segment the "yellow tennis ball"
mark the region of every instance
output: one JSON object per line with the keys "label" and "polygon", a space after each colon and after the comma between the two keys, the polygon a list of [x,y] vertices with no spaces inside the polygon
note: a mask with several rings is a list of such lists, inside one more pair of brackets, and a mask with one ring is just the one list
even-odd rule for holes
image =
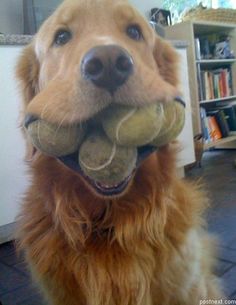
{"label": "yellow tennis ball", "polygon": [[112,105],[106,110],[102,116],[102,122],[103,128],[105,132],[112,142],[119,144],[117,145],[132,146],[141,146],[145,145],[149,143],[156,137],[160,130],[162,125],[162,119],[163,115],[162,104],[157,103],[148,106],[142,107],[134,107],[122,105]]}
{"label": "yellow tennis ball", "polygon": [[107,137],[103,131],[98,130],[91,132],[82,144],[81,144],[79,152],[79,163],[81,168],[86,175],[96,181],[108,185],[112,185],[120,183],[132,173],[136,165],[137,157],[137,149],[135,148],[124,147],[111,142]]}
{"label": "yellow tennis ball", "polygon": [[29,124],[29,125],[26,129],[30,139],[31,139],[33,145],[42,152],[51,156],[55,156],[57,157],[66,155],[74,153],[78,148],[83,138],[84,134],[84,130],[82,127],[74,125],[68,126],[57,126],[56,124],[52,124],[40,119],[38,119]]}
{"label": "yellow tennis ball", "polygon": [[185,108],[183,104],[179,102],[175,101],[174,101],[164,104],[163,105],[164,114],[163,119],[162,126],[159,133],[154,140],[151,141],[150,144],[158,147],[163,146],[167,144],[177,138],[178,134],[179,135],[183,128],[185,123]]}

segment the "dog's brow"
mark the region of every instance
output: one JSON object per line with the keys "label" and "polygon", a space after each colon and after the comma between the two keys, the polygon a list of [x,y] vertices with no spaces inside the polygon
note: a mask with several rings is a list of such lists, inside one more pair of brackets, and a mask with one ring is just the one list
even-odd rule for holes
{"label": "dog's brow", "polygon": [[58,12],[58,16],[57,16],[60,21],[61,22],[65,24],[70,24],[72,21],[73,20],[80,18],[84,13],[84,11],[83,7],[80,6],[79,3],[73,2],[75,3],[71,2],[73,3],[73,7],[67,5],[63,6],[62,4],[60,11]]}
{"label": "dog's brow", "polygon": [[134,21],[135,18],[136,20],[136,15],[134,9],[128,5],[120,4],[119,3],[116,7],[115,12],[115,17],[118,19],[125,19],[127,21]]}

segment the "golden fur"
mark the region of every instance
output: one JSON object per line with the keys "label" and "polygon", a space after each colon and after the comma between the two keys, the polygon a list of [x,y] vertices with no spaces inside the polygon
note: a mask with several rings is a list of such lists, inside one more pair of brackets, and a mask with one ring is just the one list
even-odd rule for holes
{"label": "golden fur", "polygon": [[[144,161],[136,173],[126,193],[116,198],[103,198],[95,194],[85,182],[81,176],[67,168],[55,159],[35,151],[27,141],[32,180],[30,188],[26,194],[19,219],[19,245],[24,250],[33,274],[51,304],[56,305],[197,305],[202,298],[214,299],[221,296],[217,280],[213,273],[213,257],[210,240],[203,228],[202,214],[207,205],[206,197],[193,185],[177,178],[175,170],[175,150],[172,144],[164,147]],[[19,61],[17,75],[21,82],[24,104],[24,114],[32,113],[52,122],[63,124],[81,122],[91,117],[111,103],[111,96],[103,90],[88,85],[81,77],[79,67],[83,55],[92,47],[99,44],[115,43],[120,45],[131,53],[135,63],[135,72],[126,84],[120,88],[113,98],[115,102],[142,105],[153,102],[160,98],[166,101],[171,100],[178,94],[177,55],[170,45],[155,35],[144,19],[123,0],[67,0],[59,8],[43,25],[31,44],[24,51]],[[73,30],[73,39],[63,47],[55,47],[52,42],[56,30],[61,27],[68,27]],[[125,27],[130,23],[139,24],[142,29],[144,38],[141,42],[133,41],[125,35]]]}

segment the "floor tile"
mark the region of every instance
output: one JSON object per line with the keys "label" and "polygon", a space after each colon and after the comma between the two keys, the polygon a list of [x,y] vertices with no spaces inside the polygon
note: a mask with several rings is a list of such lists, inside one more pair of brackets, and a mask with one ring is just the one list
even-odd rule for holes
{"label": "floor tile", "polygon": [[9,266],[11,266],[17,264],[19,262],[19,258],[15,252],[13,252],[7,256],[2,257],[0,258],[0,262]]}
{"label": "floor tile", "polygon": [[12,267],[15,267],[13,268],[20,272],[24,274],[23,275],[31,277],[30,276],[30,272],[28,268],[28,267],[24,261],[23,261],[21,262],[20,262],[16,264]]}
{"label": "floor tile", "polygon": [[[23,305],[23,303],[26,305],[36,305],[36,304],[42,305],[46,305],[42,300],[42,299],[36,288],[34,287],[30,284],[12,291],[4,294],[0,296],[0,298],[2,302],[3,305]],[[33,298],[35,295],[36,297],[34,301],[35,302],[26,303],[27,300],[30,300],[31,296]]]}
{"label": "floor tile", "polygon": [[21,302],[17,302],[16,305],[47,305],[40,295],[38,294],[36,294],[28,298],[22,302],[21,300]]}
{"label": "floor tile", "polygon": [[[235,237],[230,241],[232,242],[229,242],[227,246],[231,249],[234,249],[236,252],[236,236]],[[236,234],[235,232],[235,236]]]}
{"label": "floor tile", "polygon": [[10,291],[17,288],[27,285],[28,285],[29,281],[27,278],[12,268],[1,263],[0,264],[0,277],[1,289],[1,293]]}
{"label": "floor tile", "polygon": [[223,283],[226,296],[230,297],[235,291],[236,289],[236,266],[235,266],[230,269],[230,270],[223,274],[222,279],[222,283]]}
{"label": "floor tile", "polygon": [[216,273],[222,276],[222,281],[227,289],[228,296],[236,291],[236,280],[235,275],[236,251],[236,169],[234,166],[234,161],[236,157],[235,151],[231,151],[215,150],[216,151],[204,152],[203,157],[202,168],[196,168],[186,173],[188,178],[196,181],[197,179],[201,178],[204,188],[207,189],[211,203],[211,207],[208,212],[206,217],[209,225],[209,231],[219,237],[219,252],[218,257],[220,258]]}
{"label": "floor tile", "polygon": [[235,299],[236,301],[236,289],[231,296],[231,299]]}
{"label": "floor tile", "polygon": [[2,257],[6,257],[10,255],[15,253],[15,249],[14,244],[13,242],[10,242],[0,245],[0,261]]}
{"label": "floor tile", "polygon": [[225,247],[219,247],[219,250],[218,257],[223,260],[236,264],[236,250]]}
{"label": "floor tile", "polygon": [[232,268],[233,264],[230,262],[222,260],[218,260],[217,266],[216,267],[215,272],[217,276],[221,276],[227,271],[231,268]]}

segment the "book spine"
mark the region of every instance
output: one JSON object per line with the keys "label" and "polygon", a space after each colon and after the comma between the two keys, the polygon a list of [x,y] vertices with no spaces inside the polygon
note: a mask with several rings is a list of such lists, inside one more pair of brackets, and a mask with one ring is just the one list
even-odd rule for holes
{"label": "book spine", "polygon": [[229,79],[229,71],[227,71],[226,76],[226,96],[230,96],[230,92]]}
{"label": "book spine", "polygon": [[222,97],[226,97],[227,95],[227,82],[226,78],[227,70],[225,69],[223,69],[221,73],[222,85]]}
{"label": "book spine", "polygon": [[229,128],[228,123],[227,121],[223,110],[219,110],[218,115],[218,120],[219,120],[218,122],[221,129],[222,135],[224,137],[230,136],[229,135]]}
{"label": "book spine", "polygon": [[233,91],[232,80],[232,72],[231,67],[228,71],[229,78],[228,82],[229,86],[229,96],[232,95],[233,95]]}
{"label": "book spine", "polygon": [[201,58],[200,43],[200,42],[199,38],[195,38],[194,40],[195,44],[195,52],[196,60],[200,60]]}
{"label": "book spine", "polygon": [[197,72],[198,88],[199,99],[200,101],[204,100],[203,84],[202,76],[202,72],[200,66],[200,64],[197,64]]}
{"label": "book spine", "polygon": [[207,142],[211,142],[212,141],[211,132],[209,120],[209,117],[206,116],[204,121],[205,121],[206,128],[207,132]]}
{"label": "book spine", "polygon": [[211,72],[209,72],[209,77],[208,82],[209,80],[210,95],[210,99],[214,99],[214,95],[213,84],[213,76]]}
{"label": "book spine", "polygon": [[219,95],[221,98],[224,97],[223,87],[222,72],[219,74]]}
{"label": "book spine", "polygon": [[201,71],[200,77],[201,77],[202,90],[201,94],[202,98],[201,100],[206,100],[206,93],[205,86],[206,88],[205,82],[204,71]]}
{"label": "book spine", "polygon": [[207,120],[206,111],[203,107],[200,107],[201,124],[203,137],[205,142],[208,143],[210,140],[210,136],[208,128],[208,124]]}
{"label": "book spine", "polygon": [[213,74],[213,86],[214,94],[214,98],[218,98],[218,83],[217,74]]}
{"label": "book spine", "polygon": [[205,71],[204,73],[204,77],[205,89],[206,100],[209,100],[211,97],[209,82],[209,71]]}
{"label": "book spine", "polygon": [[209,124],[210,128],[210,134],[212,141],[214,141],[218,140],[222,138],[222,134],[216,120],[215,116],[209,116],[208,119]]}
{"label": "book spine", "polygon": [[232,106],[228,106],[228,107],[223,108],[224,113],[229,127],[230,132],[231,131],[236,131],[236,117],[234,109]]}

